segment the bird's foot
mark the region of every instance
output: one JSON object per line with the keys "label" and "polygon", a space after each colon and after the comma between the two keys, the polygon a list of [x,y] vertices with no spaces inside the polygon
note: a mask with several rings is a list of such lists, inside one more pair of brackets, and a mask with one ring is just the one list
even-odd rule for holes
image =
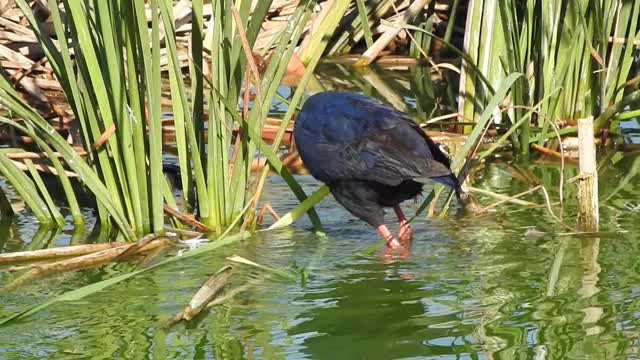
{"label": "bird's foot", "polygon": [[390,249],[399,249],[403,247],[402,243],[397,239],[394,237],[392,236],[386,239],[386,247]]}
{"label": "bird's foot", "polygon": [[403,244],[408,244],[412,239],[412,235],[413,235],[411,227],[408,223],[401,223],[399,227],[399,231],[398,238],[399,242]]}
{"label": "bird's foot", "polygon": [[387,244],[384,249],[382,253],[382,259],[383,263],[388,264],[394,262],[398,258],[401,260],[407,260],[409,257],[409,248],[408,244],[403,244],[393,237],[392,240],[387,242]]}
{"label": "bird's foot", "polygon": [[404,243],[393,236],[393,235],[385,225],[378,226],[378,230],[385,240],[386,244],[385,248],[383,252],[383,262],[388,263],[393,261],[394,254],[398,253],[403,260],[407,259],[409,254],[408,247],[408,243]]}
{"label": "bird's foot", "polygon": [[394,206],[394,210],[397,216],[399,222],[398,233],[398,237],[399,241],[403,244],[408,245],[412,238],[412,232],[411,227],[399,205]]}

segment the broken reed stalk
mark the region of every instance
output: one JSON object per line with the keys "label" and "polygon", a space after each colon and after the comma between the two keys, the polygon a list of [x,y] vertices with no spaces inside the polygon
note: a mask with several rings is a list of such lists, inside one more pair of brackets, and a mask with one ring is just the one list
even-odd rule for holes
{"label": "broken reed stalk", "polygon": [[26,251],[7,253],[0,254],[0,264],[5,263],[32,261],[62,257],[79,256],[128,245],[128,243],[120,242],[110,242],[112,243],[94,244],[88,244],[60,247],[47,249]]}
{"label": "broken reed stalk", "polygon": [[269,203],[264,203],[256,219],[256,224],[260,225],[263,222],[265,213],[267,212],[277,221],[281,219],[281,216],[277,214],[277,213],[272,207]]}
{"label": "broken reed stalk", "polygon": [[187,224],[199,230],[206,232],[213,232],[213,229],[205,224],[199,221],[192,215],[180,212],[179,210],[172,207],[167,204],[164,204],[164,212],[185,224]]}
{"label": "broken reed stalk", "polygon": [[[563,156],[561,152],[558,152],[540,145],[535,144],[531,144],[531,148],[536,151],[540,152],[541,154],[552,157],[557,158],[563,161],[576,162],[577,162],[577,159],[572,157],[564,156]],[[559,147],[562,149],[562,146]]]}
{"label": "broken reed stalk", "polygon": [[[579,119],[577,124],[578,128],[579,176],[577,181],[579,209],[578,219],[580,230],[597,232],[599,229],[598,184],[596,153],[595,141],[593,127],[593,116],[583,119]],[[578,291],[582,299],[590,299],[599,292],[597,285],[601,268],[598,261],[600,238],[587,238],[581,240],[582,245],[583,267],[582,285]],[[582,322],[585,333],[592,336],[599,334],[605,329],[597,325],[603,314],[603,308],[594,305],[580,309],[585,315]]]}
{"label": "broken reed stalk", "polygon": [[171,325],[182,320],[189,321],[196,316],[221,294],[221,290],[228,284],[232,271],[232,266],[225,266],[209,278],[205,284],[200,288],[183,311],[177,314],[170,320],[169,325]]}
{"label": "broken reed stalk", "polygon": [[581,230],[586,231],[598,231],[599,220],[598,197],[598,185],[596,155],[593,126],[593,116],[587,118],[578,120],[579,164],[579,174],[577,178],[579,212],[578,217],[578,222]]}
{"label": "broken reed stalk", "polygon": [[[25,266],[10,268],[9,271],[25,270],[29,270],[0,289],[0,295],[13,290],[31,281],[60,273],[101,266],[117,258],[128,249],[135,246],[137,243],[127,243],[127,244],[68,259],[46,264],[42,264]],[[170,244],[170,239],[161,235],[137,250],[138,252],[151,250]]]}

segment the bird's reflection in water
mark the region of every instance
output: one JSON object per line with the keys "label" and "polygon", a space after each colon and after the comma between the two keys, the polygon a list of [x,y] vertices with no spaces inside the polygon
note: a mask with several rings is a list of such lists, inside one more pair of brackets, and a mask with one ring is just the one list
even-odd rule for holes
{"label": "bird's reflection in water", "polygon": [[[299,314],[295,325],[286,331],[291,337],[302,339],[303,352],[315,359],[370,359],[399,358],[420,353],[427,354],[428,350],[416,336],[416,332],[429,332],[419,321],[412,325],[413,319],[423,316],[425,309],[421,299],[424,293],[422,282],[415,280],[415,275],[406,271],[407,262],[399,262],[389,265],[372,263],[355,265],[345,264],[351,274],[331,282],[327,282],[295,299],[296,304],[314,304],[309,309]],[[327,304],[319,308],[318,303]],[[452,321],[456,317],[451,315]]]}

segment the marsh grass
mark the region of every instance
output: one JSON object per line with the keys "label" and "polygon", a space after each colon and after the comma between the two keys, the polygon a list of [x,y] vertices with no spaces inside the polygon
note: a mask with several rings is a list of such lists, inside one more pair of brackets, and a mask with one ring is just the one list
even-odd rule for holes
{"label": "marsh grass", "polygon": [[[202,1],[193,1],[190,64],[190,90],[178,60],[179,46],[176,41],[172,5],[170,0],[126,1],[48,2],[51,18],[47,25],[33,15],[26,0],[17,0],[18,5],[36,34],[80,128],[83,149],[87,156],[83,157],[36,111],[24,102],[4,73],[0,80],[0,101],[15,117],[0,117],[1,122],[32,138],[40,151],[48,155],[48,161],[57,171],[73,221],[77,224],[84,222],[74,192],[64,170],[72,172],[95,197],[101,227],[117,226],[126,240],[132,240],[151,232],[162,233],[166,220],[163,211],[165,202],[175,208],[176,203],[163,174],[161,84],[163,77],[168,77],[176,138],[176,148],[186,212],[194,213],[218,235],[233,225],[253,222],[254,210],[266,175],[251,175],[251,162],[260,153],[267,157],[271,166],[282,175],[301,201],[307,197],[276,156],[279,139],[274,146],[267,146],[259,135],[291,56],[311,13],[311,1],[300,1],[289,23],[276,38],[273,52],[280,55],[267,66],[263,78],[252,80],[256,95],[245,117],[239,115],[243,87],[252,86],[243,82],[249,65],[246,54],[255,40],[272,1],[260,1],[252,10],[250,1],[213,1],[213,18],[206,28],[202,22]],[[64,220],[36,172],[30,171],[31,178],[18,169],[11,160],[0,154],[0,169],[41,222],[62,224]],[[307,48],[311,62],[307,68],[309,77],[327,43]],[[161,73],[160,61],[166,52],[168,73]],[[320,230],[320,222],[314,211],[310,215],[315,226]],[[236,142],[232,143],[234,128],[240,129]],[[303,84],[296,94],[295,103],[301,99]],[[53,25],[55,35],[51,37],[47,31],[49,24]],[[279,132],[281,138],[288,121],[284,121]],[[210,69],[210,77],[202,75],[205,68]],[[231,7],[236,7],[236,17],[232,16]]]}
{"label": "marsh grass", "polygon": [[623,85],[633,76],[632,65],[640,36],[640,3],[636,1],[619,1],[615,0],[595,1],[573,0],[568,1],[550,0],[506,1],[485,0],[470,3],[465,35],[464,50],[470,57],[463,68],[460,91],[463,96],[459,104],[459,109],[465,119],[475,119],[487,98],[487,91],[469,69],[471,65],[477,66],[492,84],[499,82],[509,74],[519,72],[526,75],[513,84],[510,97],[503,106],[518,105],[501,114],[496,113],[494,121],[506,123],[514,129],[510,139],[519,154],[528,155],[530,143],[542,145],[550,138],[556,137],[550,122],[596,116],[596,130],[606,129],[614,115],[622,109],[621,104],[637,103],[637,91]]}
{"label": "marsh grass", "polygon": [[[151,232],[162,232],[167,220],[163,211],[165,203],[174,209],[180,207],[163,175],[161,80],[168,77],[183,205],[180,211],[197,215],[202,224],[217,234],[226,234],[233,228],[254,229],[256,211],[268,171],[273,170],[283,178],[302,205],[276,224],[280,227],[307,212],[316,231],[321,232],[320,221],[304,191],[279,160],[277,150],[309,83],[319,83],[312,74],[321,57],[343,54],[363,42],[369,49],[375,42],[375,30],[383,16],[398,12],[393,1],[335,1],[335,9],[313,15],[314,1],[299,1],[285,26],[269,41],[274,56],[262,73],[257,71],[250,54],[273,1],[212,0],[212,18],[204,25],[203,0],[193,1],[188,75],[180,66],[181,49],[175,34],[172,0],[48,2],[51,18],[46,24],[33,15],[27,0],[16,1],[33,29],[80,127],[84,157],[71,147],[36,110],[25,104],[5,74],[0,79],[0,101],[13,115],[0,117],[1,122],[34,139],[35,146],[49,158],[44,162],[56,170],[73,223],[80,224],[84,221],[68,174],[73,174],[95,196],[101,227],[117,226],[129,241]],[[489,127],[499,123],[505,130],[491,148],[478,154],[481,159],[508,145],[519,155],[527,155],[531,144],[543,145],[548,139],[576,131],[571,127],[556,129],[557,121],[593,115],[597,129],[607,128],[611,120],[638,116],[633,107],[640,97],[632,61],[638,50],[640,3],[631,1],[531,0],[525,2],[488,0],[469,2],[463,51],[451,46],[455,21],[463,4],[456,0],[448,7],[449,19],[443,38],[433,34],[434,12],[424,10],[412,24],[383,23],[391,32],[406,31],[410,40],[409,54],[418,57],[428,53],[433,40],[462,57],[458,104],[460,127],[469,137],[452,162],[455,171],[464,174],[468,161]],[[16,167],[16,163],[0,152],[0,169],[42,223],[62,224],[65,219],[34,169],[41,164],[23,161],[29,176]],[[306,70],[288,105],[272,145],[267,145],[259,136],[288,65],[297,45]],[[417,89],[426,96],[416,100],[418,111],[427,116],[435,111],[429,75],[415,69]],[[376,89],[392,103],[398,103],[393,88],[381,88],[375,74],[362,70],[359,75],[364,93]],[[266,158],[269,165],[256,175],[251,172],[251,164],[258,155]],[[167,61],[167,72],[160,72],[161,59]],[[4,213],[10,214],[6,201],[0,201]],[[317,202],[325,195],[322,190],[313,197]],[[455,94],[448,93],[449,102],[455,103]],[[249,101],[248,87],[256,95]],[[170,220],[179,225],[180,219],[176,216]]]}

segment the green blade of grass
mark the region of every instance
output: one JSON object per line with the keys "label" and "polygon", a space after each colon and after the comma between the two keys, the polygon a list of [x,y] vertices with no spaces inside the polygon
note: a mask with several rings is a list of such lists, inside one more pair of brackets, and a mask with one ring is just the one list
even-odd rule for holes
{"label": "green blade of grass", "polygon": [[[72,34],[77,42],[78,52],[83,55],[76,58],[76,64],[85,82],[88,98],[95,99],[99,111],[102,128],[94,130],[100,134],[115,125],[117,114],[112,99],[114,95],[110,90],[110,81],[103,71],[100,61],[100,57],[92,36],[91,22],[86,3],[73,1],[65,1],[66,14],[70,21]],[[118,193],[117,200],[127,206],[128,190],[123,169],[120,162],[120,147],[117,136],[111,136],[106,140],[113,155],[112,162],[115,172],[111,177],[115,185],[111,186],[112,196]],[[126,216],[128,208],[123,208],[123,212]]]}
{"label": "green blade of grass", "polygon": [[0,155],[0,172],[14,188],[39,221],[44,224],[47,224],[51,223],[51,219],[48,206],[38,194],[38,191],[33,181],[20,170],[4,155]]}
{"label": "green blade of grass", "polygon": [[[183,181],[183,188],[187,204],[191,204],[191,199],[188,195],[192,188],[193,183],[195,183],[195,193],[197,197],[200,216],[207,218],[209,214],[209,202],[207,196],[207,184],[204,173],[201,155],[203,151],[201,140],[202,130],[201,117],[194,118],[189,111],[188,98],[176,50],[173,23],[168,3],[165,1],[160,3],[160,11],[167,34],[165,38],[167,42],[167,52],[169,60],[169,73],[171,85],[171,96],[174,115],[174,121],[181,177]],[[188,163],[191,158],[193,169]],[[205,77],[199,72],[197,77]],[[192,97],[202,96],[197,93]],[[143,22],[144,16],[138,21]]]}
{"label": "green blade of grass", "polygon": [[38,172],[33,163],[30,159],[24,159],[24,164],[26,165],[29,172],[33,180],[39,191],[40,195],[46,203],[50,213],[56,223],[60,226],[64,226],[64,219],[54,202],[50,194]]}
{"label": "green blade of grass", "polygon": [[163,176],[162,156],[161,95],[160,45],[159,36],[159,24],[158,5],[156,0],[150,1],[152,15],[151,46],[152,50],[151,55],[151,65],[150,72],[146,72],[146,81],[149,99],[148,139],[149,147],[149,168],[150,186],[152,231],[155,233],[161,233],[164,229],[162,180]]}
{"label": "green blade of grass", "polygon": [[289,212],[283,216],[277,221],[267,228],[267,230],[275,230],[286,227],[290,225],[303,215],[323,199],[330,193],[330,188],[326,185],[324,185],[315,191],[293,209]]}
{"label": "green blade of grass", "polygon": [[495,110],[502,103],[506,97],[513,84],[519,77],[524,75],[520,73],[512,73],[503,80],[502,84],[488,102],[472,131],[467,138],[460,152],[457,153],[453,162],[452,163],[452,169],[455,173],[461,170],[467,158],[469,151],[480,141],[485,129]]}
{"label": "green blade of grass", "polygon": [[243,257],[237,255],[233,255],[226,258],[227,260],[238,263],[254,267],[276,275],[281,277],[285,279],[296,281],[298,277],[292,273],[284,271],[274,268],[259,264],[253,261],[247,259]]}
{"label": "green blade of grass", "polygon": [[360,23],[362,24],[362,28],[365,41],[367,48],[371,47],[373,44],[373,40],[370,28],[369,29],[368,10],[367,5],[364,0],[356,0],[358,14],[360,18]]}

